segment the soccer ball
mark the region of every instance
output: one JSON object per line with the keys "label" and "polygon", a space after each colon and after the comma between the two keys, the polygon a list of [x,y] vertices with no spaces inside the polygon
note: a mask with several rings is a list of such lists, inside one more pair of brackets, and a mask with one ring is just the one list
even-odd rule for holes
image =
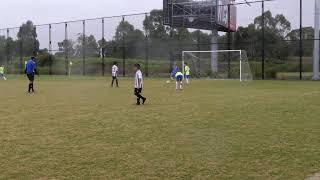
{"label": "soccer ball", "polygon": [[4,80],[7,80],[6,76],[5,78],[4,76]]}
{"label": "soccer ball", "polygon": [[166,81],[167,84],[170,84],[171,81],[167,80],[169,81]]}

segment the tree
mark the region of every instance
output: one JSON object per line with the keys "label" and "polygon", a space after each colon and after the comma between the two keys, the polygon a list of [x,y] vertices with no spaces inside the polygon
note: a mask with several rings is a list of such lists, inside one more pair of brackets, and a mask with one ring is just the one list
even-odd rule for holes
{"label": "tree", "polygon": [[[314,39],[314,28],[312,27],[306,27],[302,29],[302,38],[305,39],[310,39],[309,40],[303,41],[303,55],[306,56],[312,56],[313,52],[313,45],[314,41],[310,41],[311,38],[312,39]],[[300,29],[295,29],[288,33],[288,34],[286,38],[289,40],[290,40],[289,43],[290,55],[295,56],[299,56],[300,54],[299,42],[300,40]]]}
{"label": "tree", "polygon": [[18,41],[17,43],[21,45],[22,43],[22,48],[23,56],[28,56],[37,54],[37,53],[39,50],[40,43],[39,42],[37,39],[37,35],[36,28],[33,23],[32,21],[27,21],[26,23],[22,24],[17,35],[18,39]]}
{"label": "tree", "polygon": [[116,32],[114,37],[114,41],[116,48],[113,49],[113,54],[120,56],[123,52],[122,53],[121,49],[125,48],[126,54],[126,56],[131,58],[135,58],[144,54],[144,50],[143,52],[144,46],[145,36],[141,30],[135,29],[133,25],[126,21],[122,21],[118,26],[116,29]]}
{"label": "tree", "polygon": [[62,53],[61,54],[61,55],[67,53],[68,56],[73,56],[75,54],[74,43],[72,40],[65,40],[61,42],[58,42],[58,47],[60,52],[64,52]]}
{"label": "tree", "polygon": [[85,36],[82,34],[78,37],[77,42],[76,49],[75,51],[77,56],[82,56],[83,54],[83,43],[85,43],[85,52],[86,56],[96,57],[99,56],[99,52],[100,53],[98,44],[94,36],[93,35],[87,36]]}

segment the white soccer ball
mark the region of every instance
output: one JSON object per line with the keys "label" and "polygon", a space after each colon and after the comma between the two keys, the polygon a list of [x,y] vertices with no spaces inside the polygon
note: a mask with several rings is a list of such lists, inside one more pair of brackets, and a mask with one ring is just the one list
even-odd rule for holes
{"label": "white soccer ball", "polygon": [[172,82],[168,80],[168,81],[165,82],[168,84],[170,84]]}

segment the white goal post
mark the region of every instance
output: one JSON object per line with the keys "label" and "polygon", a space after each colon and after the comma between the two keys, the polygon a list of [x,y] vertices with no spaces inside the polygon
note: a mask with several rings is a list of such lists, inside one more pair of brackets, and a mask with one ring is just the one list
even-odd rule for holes
{"label": "white goal post", "polygon": [[182,70],[184,74],[184,68],[186,64],[192,67],[193,74],[199,77],[208,77],[216,79],[238,79],[241,81],[248,81],[253,80],[253,78],[246,51],[240,50],[219,50],[215,51],[182,51]]}

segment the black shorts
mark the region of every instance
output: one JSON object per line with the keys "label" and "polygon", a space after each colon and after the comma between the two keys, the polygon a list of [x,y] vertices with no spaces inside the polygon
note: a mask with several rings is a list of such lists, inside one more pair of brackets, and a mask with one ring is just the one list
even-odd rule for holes
{"label": "black shorts", "polygon": [[134,91],[135,96],[137,94],[143,93],[142,92],[142,88],[135,88]]}
{"label": "black shorts", "polygon": [[34,81],[34,75],[35,77],[34,73],[30,73],[32,74],[27,74],[27,76],[29,80],[30,81]]}
{"label": "black shorts", "polygon": [[115,80],[117,79],[117,76],[112,76],[112,79]]}

